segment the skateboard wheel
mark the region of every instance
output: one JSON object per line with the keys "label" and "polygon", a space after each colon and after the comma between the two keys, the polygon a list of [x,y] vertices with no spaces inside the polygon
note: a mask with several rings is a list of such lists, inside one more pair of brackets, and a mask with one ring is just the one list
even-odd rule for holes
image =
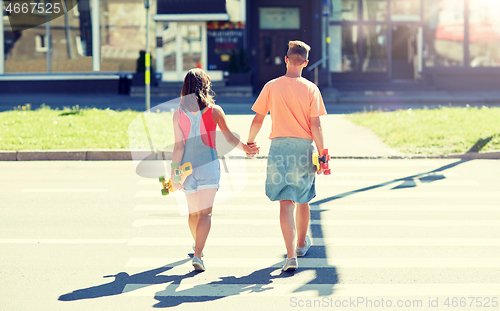
{"label": "skateboard wheel", "polygon": [[179,163],[177,162],[172,162],[171,167],[173,169],[177,169],[179,167]]}
{"label": "skateboard wheel", "polygon": [[179,176],[174,176],[173,181],[175,183],[180,183],[181,181],[181,177]]}
{"label": "skateboard wheel", "polygon": [[331,175],[331,171],[332,170],[328,169],[324,171],[324,175]]}
{"label": "skateboard wheel", "polygon": [[162,189],[161,192],[163,196],[170,194],[169,193],[167,189]]}
{"label": "skateboard wheel", "polygon": [[160,182],[166,181],[165,180],[164,176],[160,176],[159,179]]}

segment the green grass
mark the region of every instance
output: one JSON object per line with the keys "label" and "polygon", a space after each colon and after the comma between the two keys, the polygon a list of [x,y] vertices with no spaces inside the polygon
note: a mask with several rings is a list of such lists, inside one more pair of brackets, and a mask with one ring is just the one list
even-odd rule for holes
{"label": "green grass", "polygon": [[463,153],[469,151],[500,150],[500,108],[490,108],[486,107],[478,108],[459,108],[443,107],[439,109],[402,110],[391,112],[384,112],[380,111],[359,113],[348,116],[350,120],[357,124],[371,129],[385,141],[389,146],[397,148],[403,152],[411,154],[418,154],[437,155],[453,153]]}
{"label": "green grass", "polygon": [[[23,150],[74,149],[80,150],[101,149],[148,149],[149,145],[144,129],[140,112],[128,110],[122,111],[91,109],[82,109],[77,106],[60,110],[55,109],[45,106],[33,111],[25,106],[12,111],[0,112],[0,150]],[[146,116],[149,131],[156,149],[162,148],[173,142],[173,130],[171,113],[152,113]]]}

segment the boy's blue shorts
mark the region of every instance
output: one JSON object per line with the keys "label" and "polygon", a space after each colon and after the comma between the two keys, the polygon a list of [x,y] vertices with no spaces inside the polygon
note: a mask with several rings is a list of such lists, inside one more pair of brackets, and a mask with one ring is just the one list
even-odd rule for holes
{"label": "boy's blue shorts", "polygon": [[293,137],[279,137],[272,140],[268,158],[266,185],[266,194],[271,201],[290,200],[300,203],[308,203],[316,196],[315,189],[315,182],[316,168],[312,162],[312,156],[314,149],[312,144],[313,140]]}
{"label": "boy's blue shorts", "polygon": [[205,189],[218,189],[220,180],[220,164],[218,159],[210,162],[202,165],[198,167],[193,167],[193,171],[186,179],[183,185],[184,192],[188,194],[192,194]]}

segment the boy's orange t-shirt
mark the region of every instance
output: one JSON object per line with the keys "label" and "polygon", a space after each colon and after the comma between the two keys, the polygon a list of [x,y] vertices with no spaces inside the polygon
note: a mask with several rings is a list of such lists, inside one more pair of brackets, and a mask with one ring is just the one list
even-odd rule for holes
{"label": "boy's orange t-shirt", "polygon": [[310,118],[322,116],[327,114],[321,94],[317,86],[303,77],[293,78],[282,76],[268,82],[264,87],[252,108],[254,112],[265,115],[270,111],[272,122],[272,129],[270,139],[278,137],[296,137],[300,138],[313,139],[311,129]]}

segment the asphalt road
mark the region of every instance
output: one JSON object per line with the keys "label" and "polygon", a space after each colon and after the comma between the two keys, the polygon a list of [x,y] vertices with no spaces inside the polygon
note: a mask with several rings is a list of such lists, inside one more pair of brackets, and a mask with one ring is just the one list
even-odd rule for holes
{"label": "asphalt road", "polygon": [[317,196],[312,203],[310,234],[314,243],[306,257],[299,259],[299,269],[292,273],[281,273],[285,251],[278,220],[278,204],[270,202],[264,194],[265,159],[232,159],[227,161],[214,210],[212,228],[205,251],[206,272],[195,274],[191,265],[192,243],[185,216],[181,216],[183,194],[161,197],[159,181],[138,176],[132,162],[0,162],[0,305],[2,310],[147,310],[153,308],[170,308],[182,310],[338,310],[500,310],[500,305],[500,160],[337,160],[331,163],[333,175],[317,178]]}

